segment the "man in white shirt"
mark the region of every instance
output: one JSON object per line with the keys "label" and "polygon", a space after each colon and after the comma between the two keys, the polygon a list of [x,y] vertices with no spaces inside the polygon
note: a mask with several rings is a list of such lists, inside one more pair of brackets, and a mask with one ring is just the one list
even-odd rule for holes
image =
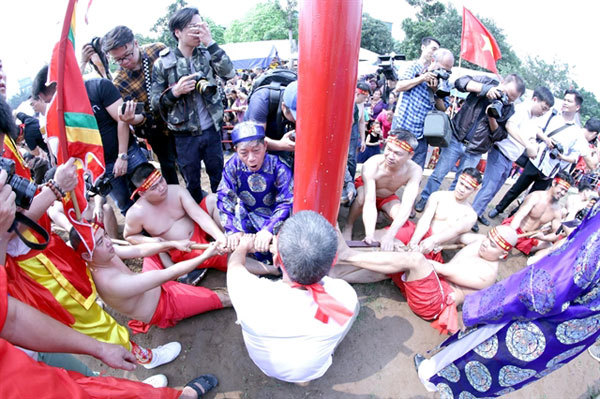
{"label": "man in white shirt", "polygon": [[587,157],[589,149],[581,128],[576,117],[584,99],[578,91],[570,89],[565,92],[561,113],[555,116],[550,115],[551,119],[544,132],[538,132],[538,138],[542,140],[538,149],[536,158],[528,161],[520,177],[497,205],[490,212],[488,216],[494,218],[501,213],[524,191],[533,183],[531,191],[545,190],[552,184],[552,179],[560,170],[564,170],[571,164],[577,162],[579,156]]}
{"label": "man in white shirt", "polygon": [[359,303],[354,289],[345,281],[326,277],[336,259],[338,242],[336,232],[329,222],[313,211],[302,211],[287,220],[282,227],[275,242],[277,250],[274,263],[282,269],[282,279],[277,281],[257,277],[245,269],[246,253],[254,252],[252,235],[243,236],[237,248],[230,256],[227,274],[227,284],[231,298],[250,358],[268,376],[292,383],[304,383],[321,377],[331,365],[333,352],[349,330],[358,313]]}
{"label": "man in white shirt", "polygon": [[[547,87],[538,87],[534,90],[531,101],[526,101],[515,106],[515,112],[506,123],[506,129],[508,133],[508,137],[494,144],[487,155],[487,162],[482,185],[475,198],[472,206],[478,216],[478,221],[487,226],[491,223],[483,216],[487,206],[504,184],[512,168],[513,164],[526,149],[529,158],[534,158],[537,154],[536,135],[544,126],[540,117],[554,106],[554,97]],[[476,223],[473,229],[476,233],[479,227]]]}

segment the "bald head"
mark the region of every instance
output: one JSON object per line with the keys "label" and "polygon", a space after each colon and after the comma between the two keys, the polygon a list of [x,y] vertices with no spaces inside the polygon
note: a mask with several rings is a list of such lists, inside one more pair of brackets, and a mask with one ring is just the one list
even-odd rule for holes
{"label": "bald head", "polygon": [[514,247],[517,243],[518,237],[516,230],[511,227],[508,225],[500,225],[495,227],[496,230],[500,236],[512,246]]}
{"label": "bald head", "polygon": [[454,64],[454,56],[451,51],[445,48],[440,48],[434,52],[433,56],[433,60],[439,64],[443,68],[447,70],[451,70]]}

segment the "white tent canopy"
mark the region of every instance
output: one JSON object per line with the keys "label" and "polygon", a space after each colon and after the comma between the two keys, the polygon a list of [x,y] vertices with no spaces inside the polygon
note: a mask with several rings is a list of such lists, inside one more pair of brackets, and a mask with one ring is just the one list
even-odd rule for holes
{"label": "white tent canopy", "polygon": [[[232,61],[236,69],[250,69],[258,66],[265,68],[269,66],[275,56],[281,60],[288,61],[292,59],[297,59],[297,52],[291,50],[289,40],[271,40],[269,41],[241,42],[237,43],[230,43],[222,45],[221,48],[225,51]],[[361,48],[359,52],[359,63],[363,64],[374,65],[377,61],[378,54],[366,49]]]}

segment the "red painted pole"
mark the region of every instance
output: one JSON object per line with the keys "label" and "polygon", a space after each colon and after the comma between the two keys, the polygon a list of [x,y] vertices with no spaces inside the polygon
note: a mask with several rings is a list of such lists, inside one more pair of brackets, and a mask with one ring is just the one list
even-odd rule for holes
{"label": "red painted pole", "polygon": [[362,0],[303,0],[300,5],[299,24],[299,69],[297,109],[297,140],[295,154],[294,190],[294,213],[303,210],[313,210],[318,212],[335,225],[339,208],[339,203],[346,164],[352,120],[352,111],[357,78],[357,72],[362,16]]}

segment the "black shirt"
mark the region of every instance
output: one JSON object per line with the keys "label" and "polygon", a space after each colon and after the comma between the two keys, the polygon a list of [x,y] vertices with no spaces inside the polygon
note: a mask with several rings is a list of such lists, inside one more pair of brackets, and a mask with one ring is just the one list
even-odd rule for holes
{"label": "black shirt", "polygon": [[[121,98],[121,94],[111,81],[106,79],[95,78],[84,82],[88,95],[99,129],[103,146],[105,162],[107,164],[114,163],[118,155],[118,136],[117,123],[105,109]],[[128,146],[133,140],[130,133]]]}

